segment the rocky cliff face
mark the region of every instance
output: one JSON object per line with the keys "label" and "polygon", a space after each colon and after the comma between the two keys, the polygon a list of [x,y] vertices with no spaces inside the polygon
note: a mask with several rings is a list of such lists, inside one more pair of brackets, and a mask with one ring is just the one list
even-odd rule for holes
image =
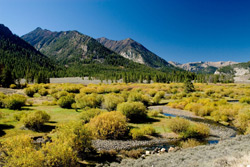
{"label": "rocky cliff face", "polygon": [[232,75],[234,76],[234,81],[240,83],[250,83],[250,62],[247,62],[243,63],[233,64],[219,68],[216,70],[215,74],[219,74]]}
{"label": "rocky cliff face", "polygon": [[173,66],[166,61],[150,51],[141,44],[137,42],[130,38],[128,38],[124,40],[117,41],[108,39],[103,37],[104,38],[98,38],[97,41],[99,41],[101,44],[124,57],[139,63],[147,65],[153,67],[157,68],[162,67],[171,67]]}

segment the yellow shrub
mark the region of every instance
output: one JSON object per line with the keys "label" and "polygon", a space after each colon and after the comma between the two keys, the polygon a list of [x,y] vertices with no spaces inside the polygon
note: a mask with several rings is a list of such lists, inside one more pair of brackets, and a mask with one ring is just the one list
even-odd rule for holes
{"label": "yellow shrub", "polygon": [[2,144],[2,152],[1,157],[3,158],[4,162],[4,166],[9,167],[34,167],[43,166],[43,162],[45,158],[44,154],[40,151],[35,149],[35,148],[32,143],[32,139],[27,135],[19,135],[21,136],[16,136],[11,139],[7,140],[4,140]]}
{"label": "yellow shrub", "polygon": [[122,114],[119,112],[113,111],[111,112],[103,113],[90,120],[89,126],[91,129],[95,137],[102,139],[120,139],[124,137],[127,132],[128,128],[127,127],[126,117]]}
{"label": "yellow shrub", "polygon": [[143,95],[141,92],[137,92],[133,91],[135,92],[131,92],[128,97],[128,101],[131,102],[141,102],[145,104],[145,105],[149,105],[148,104],[150,100],[148,96],[147,95]]}
{"label": "yellow shrub", "polygon": [[4,100],[3,98],[3,103],[6,108],[13,109],[21,109],[21,107],[25,105],[27,98],[25,96],[17,94],[15,94],[7,96]]}
{"label": "yellow shrub", "polygon": [[80,119],[81,119],[85,122],[89,122],[91,118],[93,118],[98,115],[102,113],[107,111],[108,110],[104,110],[96,108],[97,109],[89,109],[85,111],[82,111],[80,114]]}
{"label": "yellow shrub", "polygon": [[44,163],[44,166],[48,166],[48,167],[52,166],[59,167],[59,166],[76,167],[78,159],[77,158],[77,152],[72,149],[68,144],[61,141],[56,140],[51,143],[47,143],[42,147],[41,151],[46,155]]}
{"label": "yellow shrub", "polygon": [[94,93],[98,93],[97,92],[96,88],[92,87],[85,87],[81,89],[80,88],[80,93],[90,94]]}
{"label": "yellow shrub", "polygon": [[151,126],[143,126],[145,127],[131,129],[130,131],[130,135],[131,135],[133,139],[143,139],[141,138],[145,137],[145,135],[152,135],[156,132],[154,128]]}
{"label": "yellow shrub", "polygon": [[186,148],[195,147],[199,145],[200,145],[202,144],[198,141],[194,139],[189,139],[185,141],[182,141],[180,144],[182,148]]}
{"label": "yellow shrub", "polygon": [[244,110],[240,111],[238,115],[237,115],[235,120],[234,123],[235,126],[244,133],[245,132],[247,127],[248,127],[249,124],[250,126],[250,110]]}
{"label": "yellow shrub", "polygon": [[175,117],[177,118],[173,118],[169,120],[167,126],[174,132],[178,133],[188,130],[186,129],[190,126],[190,122],[187,120],[183,118]]}
{"label": "yellow shrub", "polygon": [[146,111],[146,107],[142,104],[144,103],[138,102],[124,102],[120,104],[117,107],[117,111],[119,111],[125,115],[129,120],[129,121],[134,122],[139,122],[144,121],[147,116]]}
{"label": "yellow shrub", "polygon": [[110,111],[115,110],[118,104],[123,102],[125,101],[123,97],[119,95],[113,94],[108,94],[104,96],[104,100],[103,103],[102,102],[104,108]]}
{"label": "yellow shrub", "polygon": [[90,130],[84,125],[80,122],[70,122],[59,126],[56,130],[56,137],[55,135],[53,139],[52,137],[52,141],[56,141],[67,144],[70,147],[75,151],[82,153],[92,149],[92,136]]}
{"label": "yellow shrub", "polygon": [[76,95],[75,99],[77,107],[80,108],[90,107],[91,108],[95,108],[101,105],[102,99],[102,95],[92,94],[87,95],[85,94],[80,94]]}
{"label": "yellow shrub", "polygon": [[40,130],[42,125],[46,122],[48,122],[50,118],[50,117],[46,112],[42,111],[35,111],[23,116],[22,119],[23,124],[24,122],[24,126],[33,130]]}

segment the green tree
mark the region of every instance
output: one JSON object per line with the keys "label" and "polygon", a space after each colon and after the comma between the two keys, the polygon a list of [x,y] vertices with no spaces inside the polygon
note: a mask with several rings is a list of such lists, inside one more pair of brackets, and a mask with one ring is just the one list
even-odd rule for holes
{"label": "green tree", "polygon": [[189,78],[187,78],[184,82],[184,91],[187,93],[194,92],[195,90],[194,86],[191,79]]}

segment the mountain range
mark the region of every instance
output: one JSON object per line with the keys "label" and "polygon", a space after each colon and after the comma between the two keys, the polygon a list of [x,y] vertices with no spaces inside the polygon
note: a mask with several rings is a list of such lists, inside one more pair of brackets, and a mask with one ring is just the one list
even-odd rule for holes
{"label": "mountain range", "polygon": [[97,41],[101,43],[104,46],[119,54],[124,57],[139,63],[147,65],[151,67],[157,68],[166,67],[173,67],[173,66],[163,59],[152,52],[150,51],[141,44],[137,42],[130,38],[128,38],[124,40],[117,41],[113,40],[110,40],[104,37],[100,38],[98,38]]}
{"label": "mountain range", "polygon": [[201,61],[197,62],[193,62],[182,64],[171,61],[169,61],[169,63],[176,67],[178,67],[187,71],[198,73],[213,74],[214,74],[216,70],[223,67],[232,65],[237,64],[239,63],[237,62],[228,61],[210,62],[203,62]]}
{"label": "mountain range", "polygon": [[0,24],[0,65],[4,67],[1,67],[5,69],[7,68],[11,70],[15,75],[14,77],[17,78],[24,77],[28,71],[31,75],[36,75],[41,71],[54,71],[56,67],[56,65],[49,58],[38,51],[32,46],[28,43],[19,37],[15,35],[10,31],[8,27],[7,27],[2,24]]}
{"label": "mountain range", "polygon": [[[13,73],[20,77],[25,77],[26,73],[32,71],[33,75],[37,71],[49,71],[53,73],[53,76],[63,77],[64,76],[86,76],[91,75],[114,76],[114,72],[119,74],[118,78],[121,78],[121,74],[128,71],[137,77],[142,74],[155,76],[156,75],[165,75],[164,72],[179,71],[189,71],[197,73],[213,74],[214,72],[221,73],[232,73],[232,67],[237,67],[237,62],[195,62],[183,64],[167,61],[153,53],[141,44],[130,38],[118,41],[108,39],[104,37],[96,39],[76,31],[69,31],[53,32],[49,30],[38,28],[23,36],[21,38],[13,34],[8,28],[1,24],[0,27],[0,65],[3,64],[12,69]],[[176,74],[172,73],[172,78]],[[183,73],[182,75],[187,75]]]}

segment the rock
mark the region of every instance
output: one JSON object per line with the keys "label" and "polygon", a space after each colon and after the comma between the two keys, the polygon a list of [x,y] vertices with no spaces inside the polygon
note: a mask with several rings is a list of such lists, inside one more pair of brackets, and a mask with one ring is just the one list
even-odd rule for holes
{"label": "rock", "polygon": [[144,152],[147,154],[145,155],[150,155],[152,153],[149,151]]}
{"label": "rock", "polygon": [[168,152],[172,152],[176,149],[174,147],[170,147],[168,150]]}
{"label": "rock", "polygon": [[142,154],[141,157],[143,159],[145,159],[146,155],[144,154]]}
{"label": "rock", "polygon": [[166,149],[164,148],[163,147],[160,151],[161,153],[166,152]]}

